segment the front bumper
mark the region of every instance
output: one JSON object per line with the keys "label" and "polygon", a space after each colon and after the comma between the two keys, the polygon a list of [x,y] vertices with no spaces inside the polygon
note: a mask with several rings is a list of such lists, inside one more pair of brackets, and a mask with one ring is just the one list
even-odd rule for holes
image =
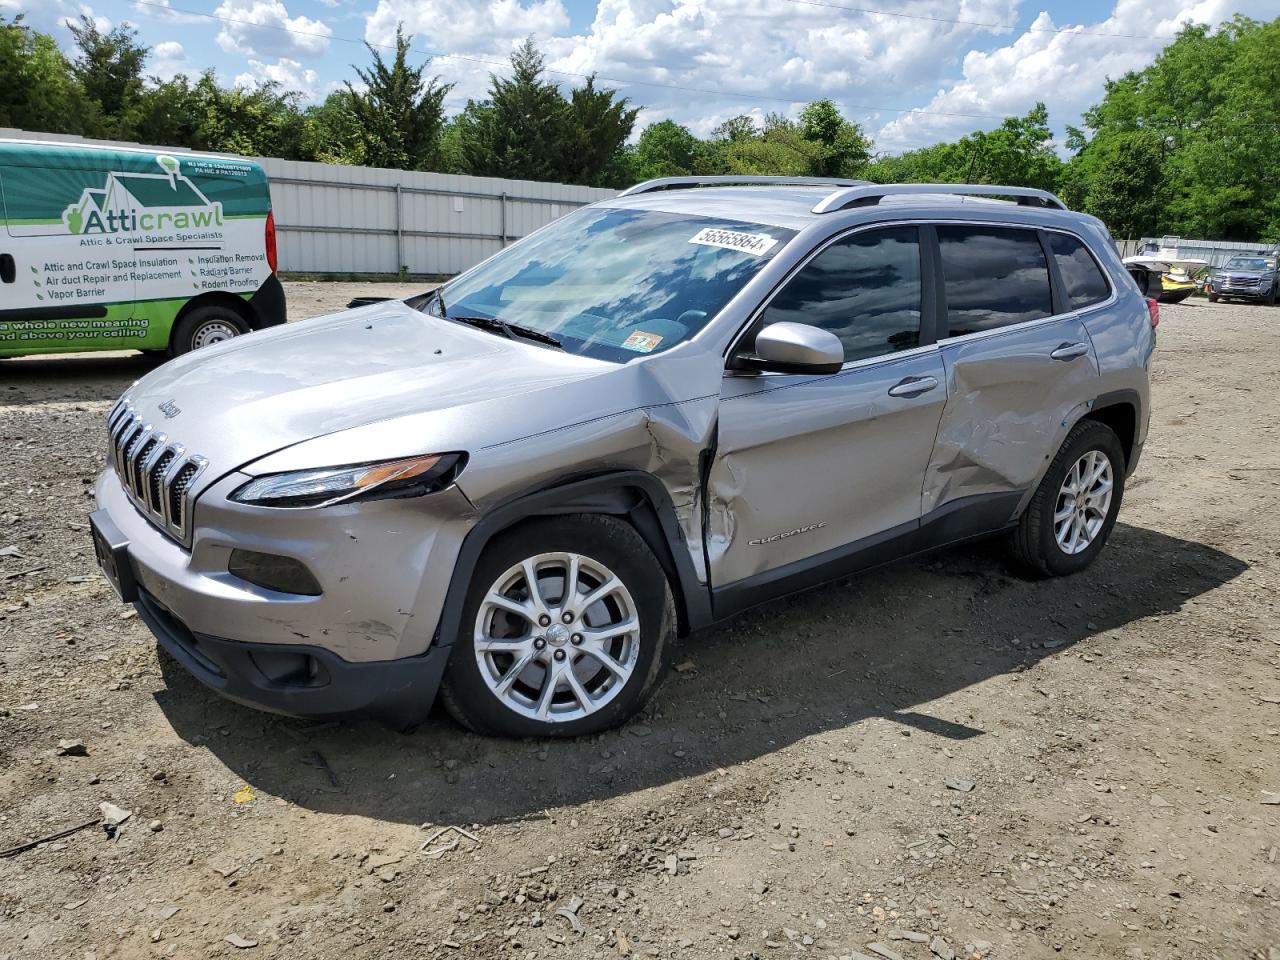
{"label": "front bumper", "polygon": [[306,718],[324,718],[361,715],[372,717],[398,729],[410,728],[427,719],[451,651],[446,647],[433,647],[423,655],[394,661],[351,663],[318,646],[240,642],[194,633],[144,591],[134,604],[139,614],[155,636],[160,646],[202,684],[232,701],[271,712]]}
{"label": "front bumper", "polygon": [[[450,637],[439,643],[434,636],[462,539],[474,521],[474,510],[456,487],[422,498],[378,501],[313,510],[254,508],[228,501],[226,494],[247,478],[234,472],[211,486],[194,504],[194,531],[190,553],[157,529],[131,504],[112,469],[106,470],[95,487],[99,509],[92,519],[96,549],[110,580],[137,609],[164,649],[206,686],[231,699],[274,712],[310,717],[370,714],[402,728],[421,721],[428,713],[448,657]],[[228,572],[228,558],[234,548],[285,555],[303,563],[322,587],[319,597],[278,592],[244,581]]]}

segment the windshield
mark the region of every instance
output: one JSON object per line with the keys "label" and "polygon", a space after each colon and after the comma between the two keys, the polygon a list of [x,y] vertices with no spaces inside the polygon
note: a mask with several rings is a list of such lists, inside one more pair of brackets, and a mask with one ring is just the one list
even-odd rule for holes
{"label": "windshield", "polygon": [[1227,262],[1225,269],[1259,270],[1259,271],[1276,269],[1277,263],[1276,258],[1252,257],[1235,257]]}
{"label": "windshield", "polygon": [[573,213],[446,284],[440,293],[447,318],[496,318],[519,333],[520,327],[554,337],[566,351],[619,362],[666,350],[696,334],[794,234],[794,230],[739,221],[663,212],[592,207]]}

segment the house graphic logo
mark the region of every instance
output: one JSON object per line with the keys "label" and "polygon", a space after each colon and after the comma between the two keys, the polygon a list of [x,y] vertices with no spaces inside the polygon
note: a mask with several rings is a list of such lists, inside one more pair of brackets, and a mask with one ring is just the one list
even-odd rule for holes
{"label": "house graphic logo", "polygon": [[179,161],[172,156],[160,155],[155,160],[165,173],[147,174],[108,172],[102,189],[85,189],[80,198],[63,212],[62,220],[71,234],[79,235],[221,227],[224,223],[221,203],[209,200],[191,180],[179,173]]}

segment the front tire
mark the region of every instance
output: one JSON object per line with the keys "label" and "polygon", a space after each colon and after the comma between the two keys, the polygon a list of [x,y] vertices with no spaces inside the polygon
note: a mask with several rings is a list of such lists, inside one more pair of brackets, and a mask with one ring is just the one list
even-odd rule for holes
{"label": "front tire", "polygon": [[250,332],[250,327],[240,315],[230,308],[215,304],[195,308],[185,315],[175,324],[170,340],[169,354],[176,356]]}
{"label": "front tire", "polygon": [[1102,550],[1114,526],[1124,493],[1125,457],[1118,437],[1109,427],[1096,421],[1083,420],[1070,431],[1019,521],[1012,538],[1013,555],[1020,565],[1034,577],[1061,576],[1076,573],[1088,567]]}
{"label": "front tire", "polygon": [[440,696],[456,720],[475,732],[516,737],[570,737],[602,731],[622,723],[641,708],[659,684],[674,650],[676,621],[672,591],[659,562],[636,531],[624,521],[605,515],[582,514],[534,519],[495,537],[476,566]]}

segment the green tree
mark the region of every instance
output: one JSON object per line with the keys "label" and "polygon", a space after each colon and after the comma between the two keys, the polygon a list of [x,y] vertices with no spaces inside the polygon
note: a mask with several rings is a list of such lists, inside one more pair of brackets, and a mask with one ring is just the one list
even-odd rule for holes
{"label": "green tree", "polygon": [[845,119],[830,98],[809,103],[800,113],[799,126],[804,139],[820,147],[820,152],[811,167],[815,176],[858,177],[871,159],[871,143],[857,124]]}
{"label": "green tree", "polygon": [[1046,106],[1038,102],[1025,116],[1005,118],[995,130],[973,132],[952,143],[939,144],[905,153],[895,157],[880,158],[867,169],[868,178],[878,182],[922,182],[1000,184],[1055,190],[1062,172],[1063,162],[1054,151]]}
{"label": "green tree", "polygon": [[439,139],[444,120],[443,101],[454,85],[441,83],[438,77],[424,77],[430,59],[416,67],[409,67],[408,60],[413,37],[404,35],[402,25],[397,25],[396,52],[389,65],[373,46],[365,44],[374,61],[368,70],[353,67],[365,88],[359,93],[348,81],[346,105],[354,119],[355,143],[339,148],[349,156],[357,150],[365,163],[373,166],[412,170],[435,169],[439,160]]}
{"label": "green tree", "polygon": [[51,36],[27,28],[20,13],[12,21],[0,16],[0,87],[0,125],[35,131],[58,133],[82,133],[90,108],[72,72],[71,65]]}
{"label": "green tree", "polygon": [[643,130],[639,138],[633,155],[636,180],[645,180],[671,176],[687,176],[693,174],[697,166],[701,144],[691,131],[672,120],[667,119],[650,125]]}
{"label": "green tree", "polygon": [[1074,151],[1063,187],[1072,202],[1103,218],[1117,235],[1176,233],[1213,239],[1263,241],[1280,239],[1280,104],[1280,18],[1265,23],[1238,16],[1214,30],[1205,25],[1189,25],[1144,69],[1108,82],[1103,100],[1086,113],[1083,128],[1067,141]]}
{"label": "green tree", "polygon": [[138,42],[137,32],[128,23],[123,23],[104,33],[90,17],[82,14],[78,24],[67,22],[79,52],[72,65],[72,72],[88,100],[97,108],[99,119],[93,132],[112,137],[130,138],[134,135],[138,117],[138,109],[143,90],[143,72],[150,49]]}
{"label": "green tree", "polygon": [[544,79],[544,59],[530,38],[511,55],[512,76],[508,79],[492,75],[489,101],[477,104],[461,118],[459,130],[466,170],[473,175],[549,181],[560,179],[565,167],[565,146],[570,138],[570,127],[566,101],[555,84]]}
{"label": "green tree", "polygon": [[1164,140],[1161,135],[1151,130],[1135,129],[1115,133],[1089,144],[1078,153],[1064,173],[1061,192],[1065,201],[1072,207],[1085,210],[1103,220],[1115,236],[1129,238],[1153,235],[1160,232],[1167,201]]}
{"label": "green tree", "polygon": [[[366,164],[365,139],[354,105],[355,98],[349,90],[336,90],[328,95],[322,103],[308,107],[304,112],[304,135],[303,151],[308,157],[323,162],[352,165]],[[439,143],[437,137],[435,169],[439,169]]]}
{"label": "green tree", "polygon": [[632,132],[639,109],[629,108],[629,100],[611,89],[596,89],[594,76],[590,76],[583,86],[572,90],[567,106],[566,140],[561,168],[567,182],[593,186],[624,186],[629,178],[630,167],[623,149]]}

